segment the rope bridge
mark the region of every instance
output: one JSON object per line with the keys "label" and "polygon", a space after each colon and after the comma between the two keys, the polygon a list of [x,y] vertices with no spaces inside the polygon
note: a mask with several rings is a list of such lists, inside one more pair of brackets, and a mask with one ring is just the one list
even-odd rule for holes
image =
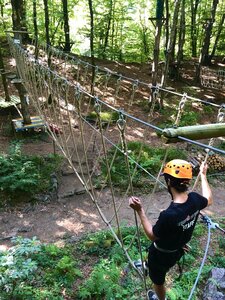
{"label": "rope bridge", "polygon": [[[143,253],[140,242],[140,232],[136,214],[134,211],[134,222],[137,228],[136,235],[130,239],[128,247],[124,245],[121,227],[127,220],[122,220],[120,212],[123,207],[127,207],[127,199],[129,195],[133,195],[137,192],[146,193],[146,187],[153,187],[148,201],[147,214],[154,213],[151,203],[152,198],[157,190],[166,188],[160,177],[160,173],[166,160],[171,159],[175,148],[166,144],[158,137],[164,130],[153,124],[158,115],[154,110],[155,105],[160,93],[169,93],[179,99],[178,106],[171,103],[175,110],[174,126],[179,126],[185,107],[191,103],[197,103],[201,106],[205,104],[210,105],[217,115],[215,122],[224,122],[224,108],[216,104],[190,97],[186,94],[181,94],[159,87],[153,87],[148,84],[113,72],[108,69],[95,66],[74,57],[65,54],[53,48],[45,48],[39,49],[39,59],[35,59],[32,48],[24,49],[8,37],[11,51],[16,61],[17,70],[34,108],[36,113],[44,120],[49,133],[55,143],[67,160],[69,168],[73,171],[84,187],[89,197],[96,207],[100,216],[126,255],[131,265],[134,265],[128,251],[132,244],[137,240],[141,258]],[[153,162],[147,151],[146,146],[155,147],[164,153],[160,159],[161,168],[152,172],[146,161],[153,166]],[[210,139],[208,145],[179,136],[179,139],[185,141],[179,148],[186,149],[186,144],[193,144],[202,149],[210,149],[224,155],[224,151],[213,146],[216,139]],[[135,141],[139,146],[135,157],[130,143]],[[143,272],[137,270],[146,287],[146,279]],[[107,210],[102,208],[101,201],[107,201],[108,206]],[[123,189],[118,190],[118,177]],[[144,102],[149,109],[146,114]],[[118,164],[123,166],[123,170],[117,168]],[[49,66],[48,59],[51,55],[51,65]],[[143,180],[141,189],[139,186],[140,180]],[[104,170],[102,175],[100,170]],[[139,179],[141,174],[143,179]]]}

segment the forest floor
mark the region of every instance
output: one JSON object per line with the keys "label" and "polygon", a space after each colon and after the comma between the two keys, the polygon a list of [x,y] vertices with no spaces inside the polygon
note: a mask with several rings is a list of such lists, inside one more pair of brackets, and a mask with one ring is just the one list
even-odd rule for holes
{"label": "forest floor", "polygon": [[[54,242],[59,244],[64,243],[65,238],[78,238],[83,234],[106,228],[95,207],[86,193],[76,194],[64,198],[64,194],[69,194],[72,190],[81,188],[81,185],[73,173],[67,176],[59,176],[59,182],[58,197],[53,200],[46,202],[41,201],[34,203],[19,203],[15,206],[7,206],[0,211],[0,247],[10,246],[10,237],[18,235],[25,237],[30,237],[35,236],[43,242]],[[132,78],[138,78],[140,81],[149,82],[151,77],[149,76],[150,64],[128,64],[115,62],[99,61],[99,64],[103,65],[112,70]],[[225,188],[224,183],[217,180],[212,186],[214,198],[214,204],[205,210],[206,213],[215,219],[225,216],[225,207],[224,202]],[[23,148],[25,153],[42,155],[52,153],[53,151],[53,146],[50,138],[39,138],[37,139],[26,139]],[[150,204],[150,208],[147,215],[154,224],[161,210],[167,208],[170,202],[170,198],[166,190],[156,192]],[[6,129],[5,124],[10,122],[10,116],[2,115],[0,118],[0,152],[6,152],[10,143],[15,137],[10,134]],[[184,86],[189,88],[193,75],[194,64],[189,63],[183,66],[186,71],[186,84],[182,81],[172,81],[168,84],[176,90],[181,91]],[[206,98],[206,96],[216,103],[222,103],[224,100],[225,92],[208,89],[199,89],[195,97]],[[133,225],[133,213],[128,205],[128,201],[124,200],[126,204],[120,209],[120,219],[125,221],[127,225]],[[108,217],[113,214],[109,207],[107,200],[108,189],[106,187],[101,196],[102,200],[100,206]],[[141,197],[145,206],[149,206],[149,195],[142,195]],[[0,95],[4,95],[2,86],[0,89]]]}

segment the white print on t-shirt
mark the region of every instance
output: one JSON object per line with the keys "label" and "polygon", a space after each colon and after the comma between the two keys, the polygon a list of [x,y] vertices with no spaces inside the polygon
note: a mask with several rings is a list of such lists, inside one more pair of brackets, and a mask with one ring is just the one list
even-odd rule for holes
{"label": "white print on t-shirt", "polygon": [[188,229],[194,225],[196,218],[199,213],[199,211],[196,211],[195,213],[190,216],[188,216],[185,218],[186,219],[178,223],[178,226],[182,226],[183,230],[184,231]]}

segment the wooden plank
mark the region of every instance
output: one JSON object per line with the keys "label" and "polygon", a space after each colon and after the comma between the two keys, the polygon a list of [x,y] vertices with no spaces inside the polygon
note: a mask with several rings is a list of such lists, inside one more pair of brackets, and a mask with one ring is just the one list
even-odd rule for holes
{"label": "wooden plank", "polygon": [[20,98],[18,96],[12,95],[11,94],[10,99],[12,101],[5,101],[5,98],[1,97],[0,98],[0,108],[8,108],[12,106],[14,106],[20,103]]}
{"label": "wooden plank", "polygon": [[31,119],[31,124],[23,124],[23,118],[21,118],[13,119],[12,122],[16,132],[21,131],[22,131],[34,128],[39,128],[46,127],[46,124],[44,120],[39,116],[32,116]]}

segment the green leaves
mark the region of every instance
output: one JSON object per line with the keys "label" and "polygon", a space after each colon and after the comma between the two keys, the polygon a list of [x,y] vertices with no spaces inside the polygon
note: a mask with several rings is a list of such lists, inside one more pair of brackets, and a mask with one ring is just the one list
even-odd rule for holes
{"label": "green leaves", "polygon": [[19,237],[11,239],[15,245],[7,250],[0,253],[0,294],[3,295],[5,300],[10,299],[20,299],[27,300],[31,299],[36,300],[48,299],[57,300],[65,299],[59,295],[61,295],[63,289],[65,292],[78,277],[82,277],[82,273],[76,266],[76,261],[72,255],[72,251],[66,248],[59,248],[53,244],[49,245],[43,245],[34,237],[31,239]]}
{"label": "green leaves", "polygon": [[[157,175],[159,171],[165,155],[166,149],[163,148],[151,147],[149,145],[138,142],[129,142],[127,145],[129,166],[131,177],[132,175],[133,186],[143,187],[147,183],[145,179],[150,180],[149,176],[147,172],[155,176]],[[129,185],[128,176],[128,168],[125,157],[124,152],[120,151],[117,149],[110,149],[107,155],[107,159],[111,162],[111,166],[110,173],[113,184],[117,185],[121,187],[125,187]],[[178,157],[182,159],[186,159],[186,151],[171,147],[168,151],[168,161]],[[102,176],[109,182],[108,170],[107,169],[105,160],[102,160],[101,164]],[[121,144],[117,146],[121,149]],[[149,180],[148,185],[151,184]]]}
{"label": "green leaves", "polygon": [[34,253],[38,253],[41,249],[39,241],[35,237],[32,239],[23,239],[20,237],[14,239],[11,241],[17,245],[10,248],[6,251],[0,253],[0,289],[4,290],[7,292],[14,290],[14,285],[19,283],[29,278],[33,272],[37,270],[37,263],[28,257]]}
{"label": "green leaves", "polygon": [[43,191],[49,187],[50,181],[50,176],[53,171],[57,170],[60,163],[60,159],[58,156],[54,156],[50,155],[45,158],[44,157],[31,155],[30,156],[22,154],[21,149],[21,143],[15,143],[11,145],[8,154],[0,154],[0,190],[13,198],[17,197],[21,194],[25,194],[32,195],[39,192]]}

